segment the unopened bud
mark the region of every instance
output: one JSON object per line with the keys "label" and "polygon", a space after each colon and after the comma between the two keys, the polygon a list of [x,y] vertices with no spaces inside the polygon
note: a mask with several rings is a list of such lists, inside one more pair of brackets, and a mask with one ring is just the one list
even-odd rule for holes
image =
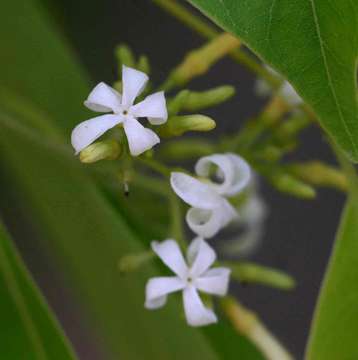
{"label": "unopened bud", "polygon": [[96,142],[90,145],[80,152],[80,161],[84,163],[93,163],[104,159],[108,160],[112,160],[116,158],[120,155],[121,151],[121,147],[120,147],[119,143],[112,139],[109,140]]}
{"label": "unopened bud", "polygon": [[183,102],[182,108],[189,111],[195,111],[217,105],[227,100],[235,94],[235,89],[233,86],[226,85],[220,86],[206,91],[200,92],[194,92],[190,91],[188,96]]}
{"label": "unopened bud", "polygon": [[154,257],[154,253],[151,251],[146,251],[148,252],[144,252],[135,254],[131,254],[124,256],[119,260],[118,265],[119,271],[122,273],[126,273],[134,271],[138,269]]}
{"label": "unopened bud", "polygon": [[188,131],[201,131],[205,132],[214,129],[216,125],[215,121],[209,117],[198,114],[193,115],[176,116],[169,118],[166,124],[159,129],[161,136],[179,136]]}
{"label": "unopened bud", "polygon": [[150,64],[147,56],[145,55],[141,55],[139,58],[137,65],[137,70],[141,71],[147,74],[148,76],[150,73]]}
{"label": "unopened bud", "polygon": [[311,186],[298,179],[291,175],[286,173],[276,173],[271,178],[272,185],[280,191],[293,195],[297,197],[307,199],[311,199],[315,197],[316,193],[315,189]]}
{"label": "unopened bud", "polygon": [[319,186],[332,187],[342,191],[348,191],[348,181],[347,177],[344,172],[337,168],[321,162],[317,161],[308,161],[310,162],[300,163],[294,164],[290,166],[290,171],[302,180],[314,185]]}
{"label": "unopened bud", "polygon": [[135,61],[133,53],[129,47],[125,44],[121,44],[115,48],[115,55],[119,64],[119,70],[121,71],[122,64],[130,67],[135,67]]}

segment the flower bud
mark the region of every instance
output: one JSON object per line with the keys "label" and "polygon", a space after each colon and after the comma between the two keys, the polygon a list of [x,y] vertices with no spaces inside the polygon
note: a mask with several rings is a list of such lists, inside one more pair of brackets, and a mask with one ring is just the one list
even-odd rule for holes
{"label": "flower bud", "polygon": [[120,44],[115,50],[115,55],[119,64],[119,68],[120,72],[123,64],[124,65],[130,67],[135,67],[135,61],[133,53],[129,47],[125,44]]}
{"label": "flower bud", "polygon": [[160,134],[163,136],[179,136],[183,134],[188,131],[209,131],[215,128],[216,124],[214,120],[207,116],[203,115],[196,114],[192,115],[174,116],[169,118],[165,125],[160,128]]}
{"label": "flower bud", "polygon": [[121,148],[117,141],[110,139],[111,140],[101,141],[97,142],[90,145],[80,152],[80,161],[84,163],[93,163],[104,159],[108,160],[112,160],[118,157],[121,152]]}
{"label": "flower bud", "polygon": [[141,71],[147,74],[148,76],[150,73],[150,64],[147,56],[145,55],[141,55],[139,58],[137,65],[137,70]]}
{"label": "flower bud", "polygon": [[206,91],[200,92],[196,92],[190,91],[187,97],[183,102],[182,109],[190,111],[195,111],[217,105],[227,100],[235,94],[235,87],[228,85],[224,85]]}
{"label": "flower bud", "polygon": [[311,199],[316,196],[316,192],[314,188],[291,175],[286,173],[281,173],[281,172],[273,175],[271,178],[272,185],[280,191],[291,194],[297,197],[307,199]]}
{"label": "flower bud", "polygon": [[137,270],[142,266],[152,259],[154,256],[154,252],[150,251],[146,251],[148,252],[144,252],[135,254],[129,254],[124,256],[119,260],[118,265],[119,271],[124,274],[125,273],[131,272]]}

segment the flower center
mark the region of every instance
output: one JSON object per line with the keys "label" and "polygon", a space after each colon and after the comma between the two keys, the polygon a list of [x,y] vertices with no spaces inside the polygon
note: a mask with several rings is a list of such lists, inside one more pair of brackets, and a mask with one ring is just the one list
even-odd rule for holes
{"label": "flower center", "polygon": [[187,276],[187,281],[190,285],[193,281],[193,280],[191,276],[190,276],[188,278]]}
{"label": "flower center", "polygon": [[128,111],[127,110],[123,110],[122,113],[123,115],[127,115],[128,113]]}

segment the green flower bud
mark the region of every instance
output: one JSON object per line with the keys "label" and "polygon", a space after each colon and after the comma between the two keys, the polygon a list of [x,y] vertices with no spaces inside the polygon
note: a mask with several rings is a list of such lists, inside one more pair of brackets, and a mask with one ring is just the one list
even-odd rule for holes
{"label": "green flower bud", "polygon": [[131,67],[135,68],[135,59],[133,53],[129,47],[125,44],[121,44],[115,48],[115,55],[119,64],[119,70],[121,71],[122,64]]}
{"label": "green flower bud", "polygon": [[96,162],[100,160],[112,160],[116,158],[120,155],[121,151],[120,145],[116,140],[110,139],[111,140],[101,141],[97,142],[90,145],[80,152],[80,161],[84,163],[92,163]]}
{"label": "green flower bud", "polygon": [[294,164],[289,167],[293,174],[300,178],[302,180],[314,185],[319,186],[332,187],[342,191],[348,191],[348,180],[345,174],[340,169],[318,161],[308,161],[310,162],[300,163]]}
{"label": "green flower bud", "polygon": [[226,85],[220,86],[206,91],[200,92],[196,92],[190,91],[188,96],[183,102],[182,109],[190,111],[195,111],[217,105],[227,100],[235,94],[235,89],[233,86]]}
{"label": "green flower bud", "polygon": [[175,115],[183,108],[183,104],[186,100],[189,95],[190,91],[188,90],[182,90],[172,99],[168,102],[168,107],[167,105],[168,110],[168,114],[171,116]]}
{"label": "green flower bud", "polygon": [[214,120],[209,117],[203,115],[197,114],[192,115],[175,116],[168,119],[167,123],[159,128],[160,135],[165,137],[175,136],[179,136],[188,131],[205,131],[203,132],[209,131],[215,128],[216,124]]}
{"label": "green flower bud", "polygon": [[307,199],[311,199],[316,196],[316,192],[314,188],[291,175],[286,173],[279,172],[274,174],[269,178],[273,186],[280,191],[293,195],[297,197]]}
{"label": "green flower bud", "polygon": [[147,56],[145,55],[141,55],[139,58],[136,69],[137,68],[140,72],[141,71],[147,74],[148,76],[150,73],[150,64]]}
{"label": "green flower bud", "polygon": [[126,273],[134,271],[138,269],[154,257],[154,252],[150,251],[146,251],[148,252],[144,252],[135,254],[131,254],[124,256],[119,260],[118,265],[119,271],[122,273]]}

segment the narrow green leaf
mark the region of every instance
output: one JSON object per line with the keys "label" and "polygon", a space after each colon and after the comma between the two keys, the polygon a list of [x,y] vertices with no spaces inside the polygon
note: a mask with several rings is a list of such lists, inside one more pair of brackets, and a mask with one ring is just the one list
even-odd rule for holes
{"label": "narrow green leaf", "polygon": [[356,336],[358,332],[358,287],[357,282],[358,272],[357,268],[358,258],[358,244],[357,239],[358,225],[357,221],[358,217],[358,203],[356,198],[352,198],[347,204],[341,220],[340,226],[331,258],[321,291],[318,303],[316,309],[307,350],[307,360],[312,360],[321,359],[330,360],[343,359],[341,360],[355,359],[358,353],[358,344]]}
{"label": "narrow green leaf", "polygon": [[7,359],[50,360],[65,360],[75,359],[74,353],[63,332],[34,282],[25,267],[2,223],[0,222],[0,309],[1,353],[2,358]]}
{"label": "narrow green leaf", "polygon": [[249,0],[189,0],[195,6],[225,29],[239,36],[248,46],[268,63],[285,75],[305,101],[313,108],[319,118],[321,124],[352,160],[358,161],[358,112],[356,74],[356,70],[358,51],[358,2],[349,0],[330,1],[322,0],[300,0],[296,1],[262,0],[253,1]]}

